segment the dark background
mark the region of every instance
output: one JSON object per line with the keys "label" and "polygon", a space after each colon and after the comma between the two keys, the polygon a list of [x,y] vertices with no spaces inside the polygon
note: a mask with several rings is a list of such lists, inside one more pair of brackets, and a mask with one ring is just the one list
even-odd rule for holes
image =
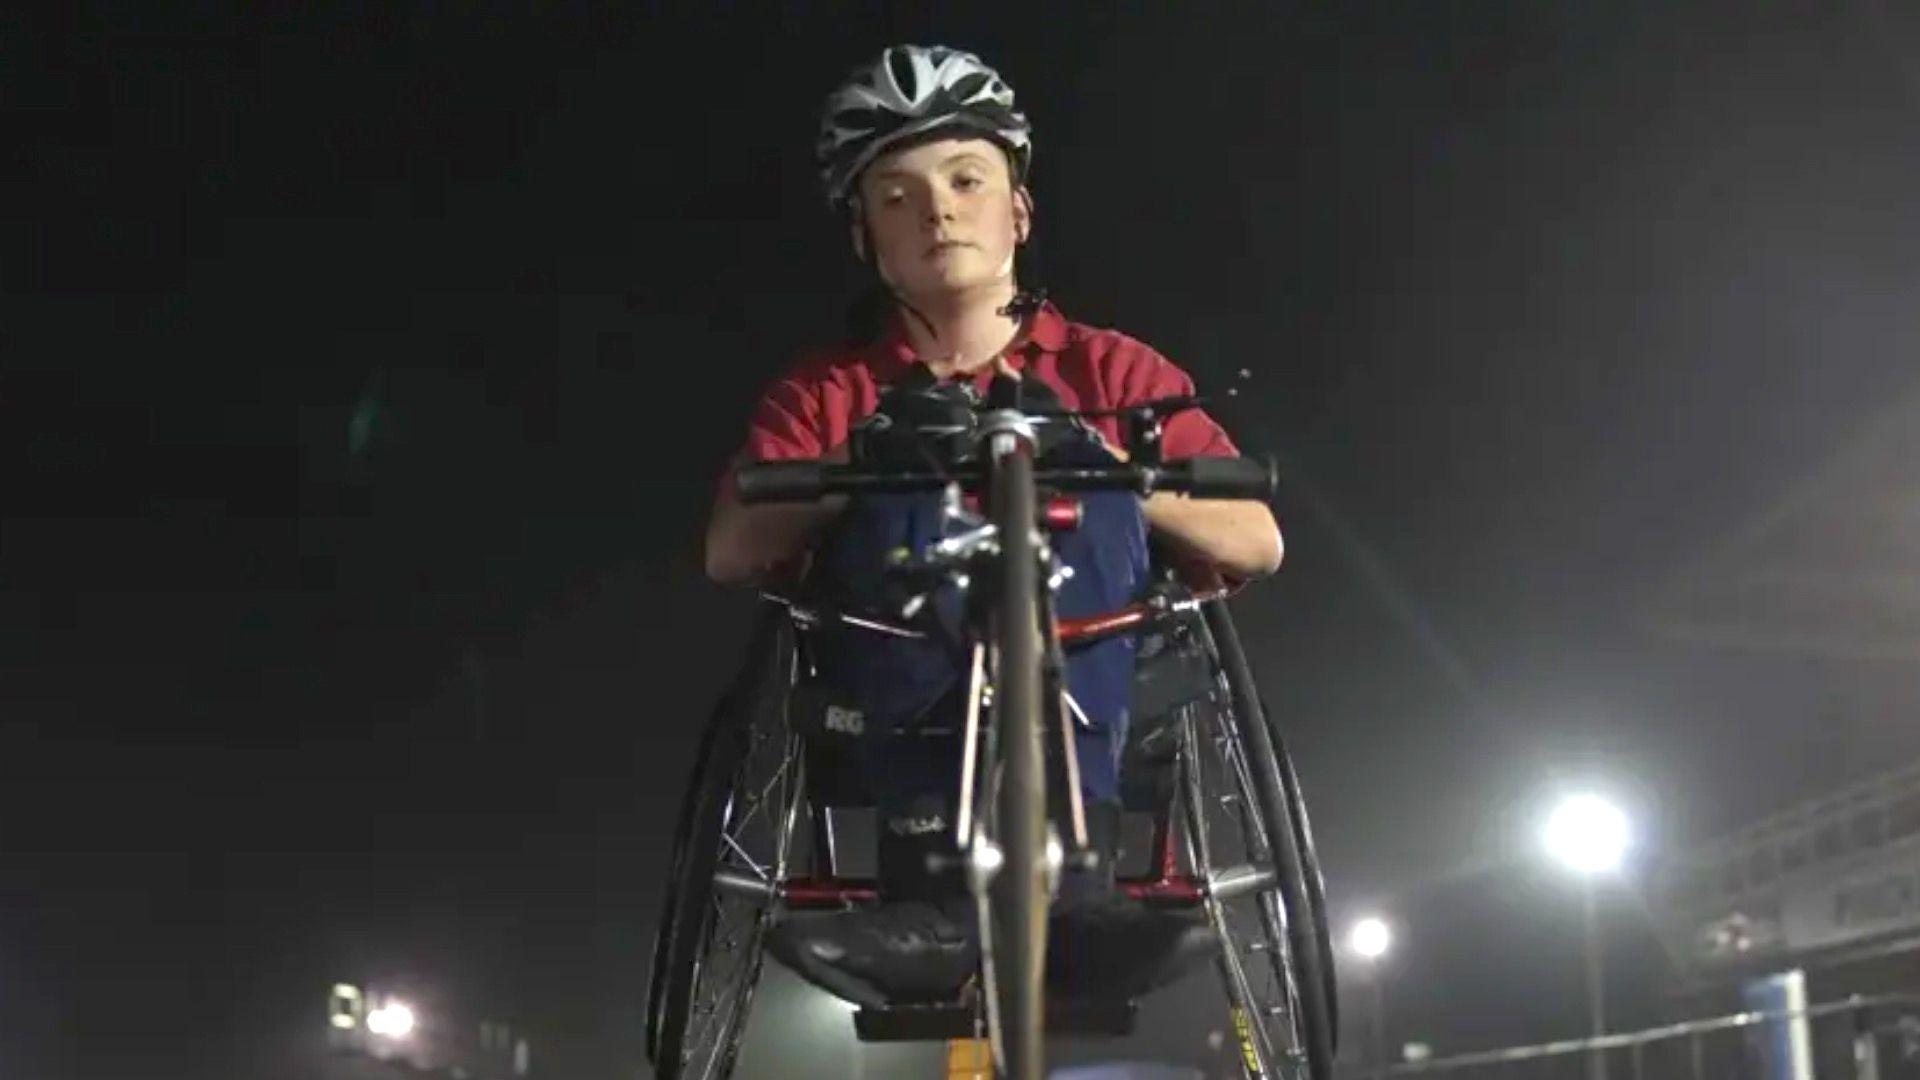
{"label": "dark background", "polygon": [[[1767,647],[1790,613],[1760,612],[1743,649],[1670,632],[1692,585],[1723,571],[1750,523],[1793,530],[1792,565],[1846,579],[1835,535],[1920,535],[1910,470],[1882,455],[1861,502],[1782,503],[1914,392],[1920,282],[1920,16],[1890,0],[1848,5],[1428,3],[1214,7],[1120,14],[1064,6],[917,15],[917,5],[730,9],[499,5],[71,5],[62,13],[1,12],[0,272],[0,1076],[288,1076],[335,978],[391,978],[525,1019],[553,1076],[630,1077],[639,1066],[640,1001],[670,817],[704,711],[738,657],[749,601],[703,582],[698,549],[711,482],[760,386],[800,349],[833,338],[860,279],[812,183],[813,109],[843,70],[897,39],[972,47],[1008,76],[1037,127],[1038,274],[1072,317],[1139,335],[1190,369],[1245,447],[1281,456],[1288,567],[1236,608],[1304,776],[1338,913],[1386,909],[1399,924],[1393,1034],[1453,1049],[1574,1034],[1581,1014],[1572,890],[1525,848],[1542,799],[1576,781],[1614,791],[1640,823],[1641,862],[1920,751],[1913,621],[1876,625],[1877,645]],[[1628,881],[1608,905],[1621,1022],[1658,1014],[1666,977]],[[1911,581],[1920,548],[1901,540],[1884,557]]]}

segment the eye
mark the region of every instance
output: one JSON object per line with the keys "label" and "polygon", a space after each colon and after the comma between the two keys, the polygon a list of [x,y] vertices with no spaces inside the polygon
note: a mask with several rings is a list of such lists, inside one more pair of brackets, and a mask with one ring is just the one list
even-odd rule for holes
{"label": "eye", "polygon": [[953,181],[953,186],[959,191],[970,191],[975,190],[984,184],[984,179],[976,175],[962,173],[956,176]]}

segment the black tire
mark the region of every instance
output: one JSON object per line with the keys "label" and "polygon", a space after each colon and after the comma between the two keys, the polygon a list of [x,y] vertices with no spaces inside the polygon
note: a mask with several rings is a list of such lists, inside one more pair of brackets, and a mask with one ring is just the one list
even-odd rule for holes
{"label": "black tire", "polygon": [[[720,1080],[730,1074],[763,961],[762,942],[774,908],[773,884],[782,875],[804,786],[798,742],[788,726],[785,706],[791,650],[784,612],[772,608],[761,613],[744,671],[713,712],[703,736],[679,816],[651,969],[646,1048],[660,1080]],[[726,869],[768,880],[764,897],[719,887],[717,874]]]}
{"label": "black tire", "polygon": [[[1286,984],[1287,1001],[1285,1015],[1245,1019],[1255,1022],[1279,1021],[1291,1026],[1283,1041],[1295,1045],[1276,1057],[1292,1058],[1293,1070],[1280,1061],[1242,1062],[1249,1077],[1303,1075],[1314,1080],[1331,1080],[1337,1047],[1338,1011],[1331,941],[1325,910],[1324,887],[1299,786],[1278,734],[1261,704],[1252,673],[1224,602],[1215,601],[1205,606],[1205,622],[1212,651],[1219,660],[1228,703],[1219,721],[1229,727],[1241,750],[1243,777],[1274,872],[1271,893],[1279,910],[1260,909],[1266,932],[1284,937],[1285,952],[1278,975]],[[1231,951],[1235,942],[1222,942]]]}
{"label": "black tire", "polygon": [[993,660],[994,714],[999,763],[992,822],[1005,859],[988,895],[987,952],[992,1030],[997,1033],[1001,1071],[1013,1080],[1039,1080],[1044,1074],[1044,976],[1049,892],[1047,884],[1047,782],[1044,746],[1042,610],[1040,604],[1040,546],[1035,521],[1036,500],[1031,450],[1016,450],[997,467],[995,489],[990,493],[992,518],[998,528],[1001,556],[989,651]]}

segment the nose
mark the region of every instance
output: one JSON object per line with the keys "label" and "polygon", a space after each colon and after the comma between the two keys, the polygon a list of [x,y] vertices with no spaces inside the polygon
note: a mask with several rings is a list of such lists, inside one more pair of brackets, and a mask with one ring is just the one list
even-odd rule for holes
{"label": "nose", "polygon": [[925,206],[927,226],[936,227],[945,222],[952,221],[955,215],[955,208],[950,196],[936,189],[929,194]]}

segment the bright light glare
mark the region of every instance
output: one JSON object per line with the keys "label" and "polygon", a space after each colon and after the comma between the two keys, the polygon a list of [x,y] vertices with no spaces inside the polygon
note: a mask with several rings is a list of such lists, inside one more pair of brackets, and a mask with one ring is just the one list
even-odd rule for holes
{"label": "bright light glare", "polygon": [[1369,960],[1377,959],[1387,952],[1391,944],[1391,930],[1385,922],[1379,918],[1370,917],[1359,920],[1353,927],[1350,934],[1350,943],[1355,953]]}
{"label": "bright light glare", "polygon": [[1542,834],[1543,843],[1550,854],[1575,871],[1586,874],[1606,872],[1619,867],[1630,842],[1628,821],[1622,810],[1598,796],[1583,793],[1564,799],[1551,813]]}
{"label": "bright light glare", "polygon": [[415,1026],[414,1012],[405,1004],[390,1002],[370,1012],[366,1020],[368,1030],[377,1035],[392,1038],[401,1038],[411,1033]]}

